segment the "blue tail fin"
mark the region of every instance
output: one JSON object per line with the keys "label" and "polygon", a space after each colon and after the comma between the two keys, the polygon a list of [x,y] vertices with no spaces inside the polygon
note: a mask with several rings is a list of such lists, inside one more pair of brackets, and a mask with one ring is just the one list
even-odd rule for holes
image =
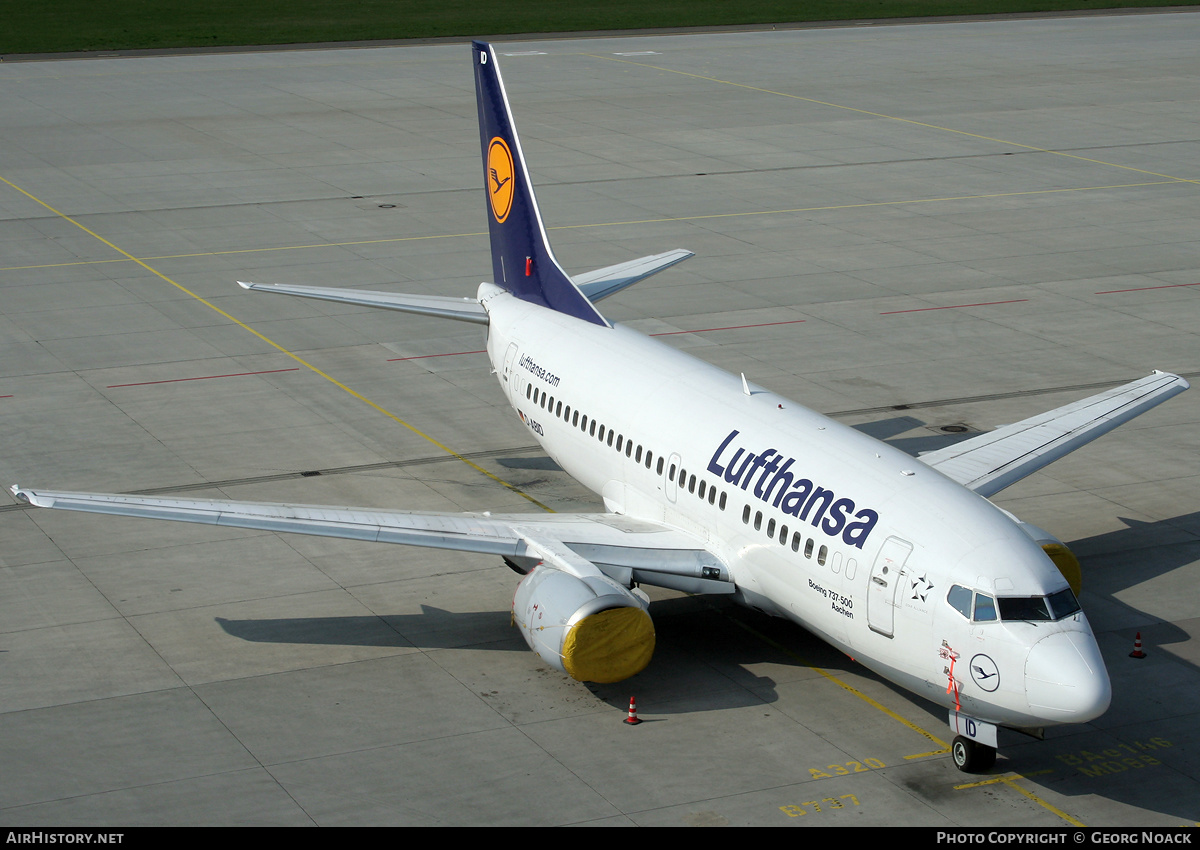
{"label": "blue tail fin", "polygon": [[494,282],[519,298],[587,321],[606,326],[607,322],[560,267],[550,248],[538,208],[493,49],[488,43],[473,42],[473,55],[491,246],[494,271]]}

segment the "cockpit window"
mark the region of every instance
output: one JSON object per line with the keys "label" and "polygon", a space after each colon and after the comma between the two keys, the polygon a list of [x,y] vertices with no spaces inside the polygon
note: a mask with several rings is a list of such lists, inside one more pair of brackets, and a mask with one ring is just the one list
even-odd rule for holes
{"label": "cockpit window", "polygon": [[954,584],[951,588],[947,596],[947,602],[964,617],[970,618],[971,605],[972,599],[972,590]]}
{"label": "cockpit window", "polygon": [[975,598],[974,613],[973,620],[978,622],[987,621],[993,621],[997,619],[997,615],[993,598],[981,593],[976,593]]}
{"label": "cockpit window", "polygon": [[1053,621],[1061,619],[1080,610],[1079,604],[1070,588],[1066,588],[1047,597],[1000,597],[998,601],[1001,616],[1003,620]]}
{"label": "cockpit window", "polygon": [[1068,588],[1044,597],[993,597],[955,584],[949,591],[946,598],[947,603],[966,618],[976,622],[1013,621],[1058,621],[1081,610],[1074,593]]}
{"label": "cockpit window", "polygon": [[1052,616],[1057,620],[1080,611],[1080,606],[1072,589],[1068,587],[1048,597]]}
{"label": "cockpit window", "polygon": [[1046,621],[1051,620],[1047,597],[1000,597],[999,602],[1002,617],[1006,620],[1017,620]]}

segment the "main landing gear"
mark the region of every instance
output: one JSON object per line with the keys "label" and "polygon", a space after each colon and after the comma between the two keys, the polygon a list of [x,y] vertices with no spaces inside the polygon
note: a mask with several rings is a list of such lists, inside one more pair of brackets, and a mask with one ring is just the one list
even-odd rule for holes
{"label": "main landing gear", "polygon": [[991,769],[995,764],[997,749],[962,736],[956,736],[952,742],[951,753],[955,766],[961,771],[968,773],[980,773]]}

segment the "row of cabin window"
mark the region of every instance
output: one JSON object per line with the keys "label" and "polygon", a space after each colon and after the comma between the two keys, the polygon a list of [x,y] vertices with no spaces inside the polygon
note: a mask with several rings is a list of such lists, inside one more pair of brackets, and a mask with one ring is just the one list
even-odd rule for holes
{"label": "row of cabin window", "polygon": [[[570,404],[565,406],[561,400],[557,401],[544,390],[535,390],[530,382],[527,388],[527,397],[560,419],[607,444],[639,463],[643,463],[648,470],[653,466],[653,453],[648,449],[644,451],[640,443],[635,450],[633,440],[626,441],[623,436],[592,419],[590,423],[587,415],[581,415],[578,410],[572,411]],[[686,470],[680,467],[676,477],[676,465],[672,463],[668,476],[682,487],[686,486],[689,493],[695,493],[697,488],[697,477],[693,474],[688,478]],[[700,478],[698,495],[702,500],[707,496],[709,504],[717,504],[718,489]],[[721,490],[719,497],[719,508],[724,511],[727,501],[727,493]],[[664,460],[660,455],[657,460],[656,474],[661,475],[664,469]]]}
{"label": "row of cabin window", "polygon": [[[812,558],[816,542],[814,538],[806,538],[798,531],[794,531],[791,537],[791,550],[799,552],[801,541],[805,541],[804,546],[804,557],[808,559]],[[788,545],[788,525],[779,523],[778,534],[776,536],[776,519],[768,518],[766,529],[766,534],[769,538],[777,539],[780,545]],[[828,559],[829,549],[828,545],[821,545],[817,553],[817,563],[823,567]],[[762,530],[763,512],[755,511],[753,519],[753,526],[756,531]],[[742,519],[745,524],[751,524],[751,505],[744,506]]]}
{"label": "row of cabin window", "polygon": [[[585,415],[581,415],[577,409],[572,412],[571,405],[564,405],[561,400],[556,402],[553,396],[548,396],[545,390],[536,391],[530,383],[527,388],[527,398],[573,427],[579,427],[584,433],[597,437],[600,442],[604,443],[640,463],[650,470],[653,464],[653,453],[639,445],[635,448],[633,440],[627,440],[621,435]],[[664,459],[659,456],[657,464],[657,473],[661,475],[664,465]]]}
{"label": "row of cabin window", "polygon": [[687,492],[696,494],[702,501],[706,499],[706,491],[709,505],[715,504],[724,512],[727,502],[727,492],[722,490],[718,493],[718,489],[715,485],[711,485],[703,478],[698,479],[695,473],[689,476],[686,470],[681,465],[676,476],[676,465],[672,464],[667,477],[676,482],[681,489],[686,486]]}
{"label": "row of cabin window", "polygon": [[[564,406],[560,399],[557,403],[552,395],[548,399],[546,391],[535,391],[530,383],[527,389],[527,397],[558,418],[592,436],[596,436],[599,441],[611,447],[640,463],[644,462],[647,469],[652,467],[653,453],[647,449],[643,454],[643,446],[637,445],[635,455],[633,439],[626,441],[623,436],[592,419],[585,415],[581,415],[577,408],[573,413],[570,405]],[[664,462],[659,456],[657,472],[662,473]]]}

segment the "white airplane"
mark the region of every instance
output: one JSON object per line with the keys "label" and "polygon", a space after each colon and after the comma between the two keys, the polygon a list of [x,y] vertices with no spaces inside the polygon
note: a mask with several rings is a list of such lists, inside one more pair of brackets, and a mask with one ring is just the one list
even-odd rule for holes
{"label": "white airplane", "polygon": [[953,761],[962,771],[984,771],[994,763],[999,725],[1037,734],[1050,725],[1088,722],[1104,713],[1110,703],[1111,684],[1089,623],[1077,602],[1079,566],[1063,542],[994,505],[986,498],[1189,387],[1184,378],[1160,372],[1101,394],[916,458],[606,319],[595,302],[693,255],[680,249],[571,278],[560,268],[548,243],[492,47],[472,45],[494,274],[472,300],[328,288],[242,283],[248,289],[440,316],[487,326],[487,352],[504,393],[529,433],[566,472],[601,496],[608,513],[513,515],[424,513],[58,492],[12,487],[15,497],[34,506],[245,527],[494,554],[522,574],[512,611],[525,640],[543,661],[581,681],[616,682],[641,671],[649,662],[656,640],[642,583],[698,594],[725,594],[743,605],[793,620],[887,679],[949,710]]}

